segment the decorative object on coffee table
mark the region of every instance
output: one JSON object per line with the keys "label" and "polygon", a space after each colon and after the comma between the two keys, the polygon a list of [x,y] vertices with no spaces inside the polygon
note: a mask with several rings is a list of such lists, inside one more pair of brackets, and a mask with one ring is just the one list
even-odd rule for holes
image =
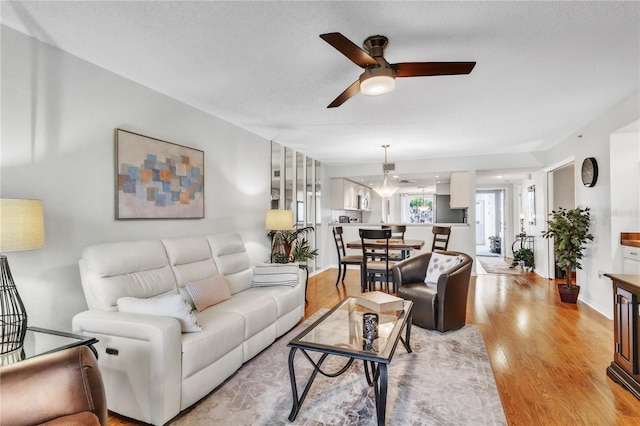
{"label": "decorative object on coffee table", "polygon": [[403,299],[378,290],[355,295],[357,304],[366,308],[376,313],[391,311],[397,311],[403,309]]}
{"label": "decorative object on coffee table", "polygon": [[[44,244],[44,226],[42,202],[38,200],[22,199],[0,199],[0,253],[31,250],[41,248]],[[0,269],[1,273],[0,282],[0,355],[22,348],[27,327],[27,313],[14,282],[6,256],[0,254]]]}
{"label": "decorative object on coffee table", "polygon": [[576,303],[581,287],[573,284],[573,268],[582,269],[580,262],[583,256],[583,252],[586,243],[593,240],[593,235],[589,233],[590,221],[590,208],[577,207],[573,209],[561,208],[551,212],[548,222],[548,229],[542,232],[543,238],[554,238],[554,252],[556,264],[559,268],[564,269],[566,282],[557,286],[562,302],[571,303]]}

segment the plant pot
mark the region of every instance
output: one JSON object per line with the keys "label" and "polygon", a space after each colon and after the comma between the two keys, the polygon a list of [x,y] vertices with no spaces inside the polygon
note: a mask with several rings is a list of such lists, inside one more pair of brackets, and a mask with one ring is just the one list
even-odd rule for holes
{"label": "plant pot", "polygon": [[571,303],[576,304],[577,300],[580,290],[580,286],[575,285],[570,287],[565,284],[557,284],[557,288],[560,296],[561,302],[567,303]]}

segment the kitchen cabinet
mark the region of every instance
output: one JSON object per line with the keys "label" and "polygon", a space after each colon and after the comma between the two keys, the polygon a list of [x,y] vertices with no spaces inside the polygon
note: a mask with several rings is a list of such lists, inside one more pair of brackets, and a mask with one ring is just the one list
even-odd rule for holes
{"label": "kitchen cabinet", "polygon": [[639,312],[638,305],[640,298],[640,275],[616,274],[604,274],[613,281],[614,326],[614,360],[607,369],[607,375],[614,381],[629,390],[636,398],[640,399],[640,366],[639,362],[640,338],[638,326],[638,318]]}
{"label": "kitchen cabinet", "polygon": [[640,275],[640,248],[631,246],[622,246],[623,258],[623,274],[629,274]]}
{"label": "kitchen cabinet", "polygon": [[450,208],[454,209],[469,208],[469,176],[468,172],[453,172],[450,177]]}
{"label": "kitchen cabinet", "polygon": [[369,210],[370,194],[370,189],[365,186],[343,178],[333,178],[331,181],[331,208],[334,210]]}

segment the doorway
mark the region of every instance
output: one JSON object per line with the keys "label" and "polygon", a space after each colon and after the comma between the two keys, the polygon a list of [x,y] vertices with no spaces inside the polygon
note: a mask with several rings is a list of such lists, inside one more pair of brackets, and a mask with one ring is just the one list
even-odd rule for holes
{"label": "doorway", "polygon": [[[569,209],[575,208],[575,190],[574,163],[572,159],[553,167],[547,174],[548,188],[548,196],[549,213],[562,207]],[[559,278],[564,278],[565,271],[557,267],[553,247],[553,239],[547,240],[549,257],[549,263],[548,274],[550,279]]]}
{"label": "doorway", "polygon": [[476,190],[476,256],[482,256],[503,257],[504,250],[505,206],[505,189],[494,189],[490,190]]}

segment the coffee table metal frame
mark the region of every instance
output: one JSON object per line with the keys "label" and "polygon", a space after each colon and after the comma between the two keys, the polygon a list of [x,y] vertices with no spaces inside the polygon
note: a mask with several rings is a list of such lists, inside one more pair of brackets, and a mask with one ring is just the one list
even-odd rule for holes
{"label": "coffee table metal frame", "polygon": [[[409,301],[404,301],[403,309],[396,312],[384,313],[380,314],[380,322],[379,327],[385,323],[393,326],[384,339],[379,338],[374,341],[374,347],[368,350],[363,349],[363,342],[362,331],[357,327],[362,325],[362,314],[369,310],[357,305],[355,297],[347,297],[289,342],[290,351],[288,361],[293,400],[293,405],[288,420],[294,421],[318,372],[327,377],[336,377],[346,372],[356,358],[363,361],[367,383],[374,388],[375,402],[378,425],[385,425],[388,379],[387,366],[390,362],[400,340],[409,354],[413,351],[410,346],[411,320],[413,303]],[[330,319],[336,320],[335,316],[340,314],[344,315],[347,311],[349,326],[349,342],[322,342],[321,338],[315,339],[312,333],[323,326]],[[294,364],[295,355],[299,349],[305,357],[314,368],[301,395],[298,395]],[[345,364],[335,372],[326,372],[321,368],[328,355],[335,355],[347,358]],[[318,361],[314,361],[307,351],[318,352],[322,354]],[[336,335],[345,331],[336,329]],[[402,333],[405,329],[405,335],[403,340]],[[377,347],[382,343],[385,347]]]}

